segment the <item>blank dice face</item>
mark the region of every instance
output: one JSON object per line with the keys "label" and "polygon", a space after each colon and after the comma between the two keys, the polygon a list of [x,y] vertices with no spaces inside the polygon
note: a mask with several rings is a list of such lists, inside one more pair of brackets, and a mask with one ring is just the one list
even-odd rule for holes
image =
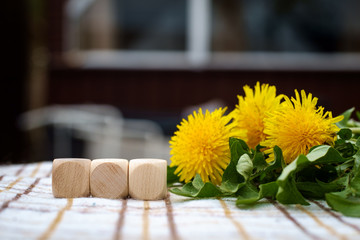
{"label": "blank dice face", "polygon": [[156,159],[132,159],[129,164],[129,195],[133,198],[141,200],[155,200],[164,199],[167,194],[167,184],[166,180],[167,176],[167,164],[166,160]]}
{"label": "blank dice face", "polygon": [[122,159],[94,159],[91,164],[90,183],[91,193],[93,197],[109,198],[113,199],[120,198],[124,198],[128,196],[128,160]]}
{"label": "blank dice face", "polygon": [[90,185],[89,181],[91,160],[87,159],[73,158],[62,158],[53,160],[52,179],[52,189],[54,197],[63,198],[67,198],[88,197],[90,194]]}

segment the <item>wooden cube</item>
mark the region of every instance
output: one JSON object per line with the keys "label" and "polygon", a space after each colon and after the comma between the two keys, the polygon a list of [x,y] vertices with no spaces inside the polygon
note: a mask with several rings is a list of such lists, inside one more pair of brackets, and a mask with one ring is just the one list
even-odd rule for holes
{"label": "wooden cube", "polygon": [[52,177],[52,190],[54,197],[63,198],[67,198],[88,197],[90,194],[90,188],[89,181],[91,161],[92,160],[80,158],[59,158],[53,160]]}
{"label": "wooden cube", "polygon": [[92,196],[95,197],[108,198],[115,199],[120,198],[124,198],[128,196],[128,160],[122,159],[96,159],[91,162],[90,179],[90,191]]}
{"label": "wooden cube", "polygon": [[167,161],[159,159],[132,159],[129,164],[129,195],[133,198],[141,200],[155,200],[164,199],[167,194]]}

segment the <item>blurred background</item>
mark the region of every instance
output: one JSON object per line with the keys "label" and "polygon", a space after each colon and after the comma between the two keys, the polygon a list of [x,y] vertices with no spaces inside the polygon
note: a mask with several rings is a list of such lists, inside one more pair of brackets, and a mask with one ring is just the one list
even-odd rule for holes
{"label": "blurred background", "polygon": [[352,107],[360,108],[360,1],[356,0],[175,0],[171,1],[157,0],[142,1],[138,0],[21,0],[17,1],[6,1],[1,9],[2,40],[1,108],[0,163],[43,161],[59,157],[120,157],[124,158],[151,157],[169,159],[168,141],[182,118],[200,106],[210,109],[226,105],[231,111],[237,103],[237,94],[243,94],[242,86],[246,84],[254,86],[257,81],[276,85],[279,93],[293,95],[294,89],[304,89],[319,98],[319,104],[337,115]]}

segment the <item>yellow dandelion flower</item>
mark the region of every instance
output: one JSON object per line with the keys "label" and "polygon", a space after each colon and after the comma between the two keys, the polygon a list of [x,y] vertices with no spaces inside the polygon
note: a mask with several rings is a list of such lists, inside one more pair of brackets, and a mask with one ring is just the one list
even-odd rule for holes
{"label": "yellow dandelion flower", "polygon": [[225,114],[226,109],[219,108],[210,113],[207,109],[204,115],[200,107],[198,112],[194,111],[193,114],[188,116],[188,120],[183,119],[176,132],[170,141],[171,166],[177,166],[175,173],[180,177],[180,181],[188,182],[198,173],[204,182],[210,181],[215,184],[220,184],[224,170],[230,162],[229,137],[238,137],[237,132],[234,130],[231,116]]}
{"label": "yellow dandelion flower", "polygon": [[254,149],[261,141],[265,140],[266,135],[264,132],[264,118],[266,117],[266,113],[273,111],[278,108],[283,97],[283,95],[276,95],[276,86],[269,86],[269,84],[262,84],[261,87],[259,82],[257,82],[253,91],[248,85],[244,86],[245,97],[241,96],[237,96],[239,101],[232,113],[235,122],[238,129],[246,136],[244,140],[246,141],[249,147]]}
{"label": "yellow dandelion flower", "polygon": [[269,114],[269,116],[266,120],[264,133],[269,136],[260,144],[268,148],[265,152],[270,154],[268,161],[272,161],[274,158],[272,148],[276,145],[282,149],[285,162],[289,163],[296,159],[299,154],[307,154],[311,148],[317,145],[326,144],[333,145],[336,138],[336,134],[339,129],[334,123],[341,121],[343,117],[341,116],[333,118],[332,113],[328,110],[324,115],[324,108],[320,106],[316,109],[318,98],[312,96],[310,92],[307,96],[304,90],[301,91],[301,99],[297,90],[295,90],[295,97],[290,100],[287,96],[280,109]]}

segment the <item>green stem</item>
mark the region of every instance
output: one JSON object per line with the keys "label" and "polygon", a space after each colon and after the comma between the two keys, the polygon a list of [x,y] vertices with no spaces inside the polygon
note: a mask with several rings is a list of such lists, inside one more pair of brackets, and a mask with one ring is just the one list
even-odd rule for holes
{"label": "green stem", "polygon": [[259,172],[254,175],[250,177],[249,181],[251,181],[262,174],[262,171]]}
{"label": "green stem", "polygon": [[355,134],[360,134],[360,127],[351,127],[353,128],[348,128]]}

